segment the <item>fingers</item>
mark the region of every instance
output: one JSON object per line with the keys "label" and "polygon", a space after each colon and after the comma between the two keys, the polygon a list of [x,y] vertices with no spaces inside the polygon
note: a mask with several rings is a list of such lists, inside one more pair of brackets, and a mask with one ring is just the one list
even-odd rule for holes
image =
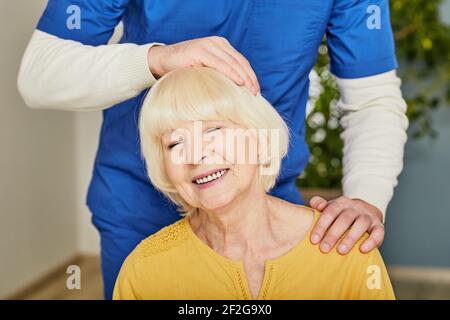
{"label": "fingers", "polygon": [[327,230],[331,225],[339,214],[343,209],[343,207],[340,201],[336,200],[326,206],[326,207],[320,216],[317,222],[312,231],[311,238],[311,243],[316,244],[321,241]]}
{"label": "fingers", "polygon": [[340,243],[337,249],[340,254],[347,254],[353,247],[356,243],[370,227],[371,223],[371,219],[366,215],[362,215],[357,217],[348,233]]}
{"label": "fingers", "polygon": [[224,50],[234,57],[240,64],[243,70],[245,70],[252,84],[254,89],[258,92],[260,91],[260,87],[255,73],[249,62],[242,54],[229,44],[229,42],[224,38],[226,45],[223,46]]}
{"label": "fingers", "polygon": [[385,233],[384,225],[381,223],[377,223],[371,228],[369,238],[364,241],[360,247],[361,252],[365,253],[369,252],[375,248],[380,246],[383,241]]}
{"label": "fingers", "polygon": [[358,216],[358,214],[355,210],[349,209],[345,209],[337,218],[325,234],[323,239],[320,244],[320,250],[325,253],[330,252],[337,242],[351,226]]}
{"label": "fingers", "polygon": [[319,211],[323,211],[327,205],[328,203],[328,201],[323,198],[319,196],[315,196],[310,199],[309,203],[311,207]]}
{"label": "fingers", "polygon": [[311,241],[314,245],[320,243],[320,250],[325,253],[330,252],[342,236],[349,230],[347,235],[343,238],[338,247],[337,251],[342,254],[347,254],[359,240],[368,229],[370,236],[364,241],[360,247],[361,253],[366,253],[381,245],[385,235],[384,225],[379,221],[380,219],[374,210],[368,210],[373,208],[360,207],[354,200],[342,196],[334,200],[328,201],[318,196],[316,196],[310,199],[310,207],[323,211],[312,231]]}
{"label": "fingers", "polygon": [[236,84],[241,85],[245,84],[245,83],[240,74],[231,64],[212,52],[206,51],[203,54],[203,58],[202,62],[204,66],[210,67],[224,74],[234,81]]}
{"label": "fingers", "polygon": [[227,63],[239,74],[241,78],[244,82],[246,87],[255,95],[260,89],[257,79],[256,75],[251,67],[249,62],[243,55],[233,48],[226,38],[220,37],[211,37],[211,40],[217,45],[210,46],[208,49],[215,54],[220,58]]}

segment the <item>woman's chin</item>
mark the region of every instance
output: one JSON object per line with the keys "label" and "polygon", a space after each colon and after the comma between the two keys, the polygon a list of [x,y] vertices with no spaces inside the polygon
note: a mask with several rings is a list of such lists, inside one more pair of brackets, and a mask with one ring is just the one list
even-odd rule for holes
{"label": "woman's chin", "polygon": [[206,210],[216,210],[228,205],[229,204],[233,201],[234,197],[227,195],[223,194],[221,195],[211,196],[207,198],[202,199],[202,198],[198,199],[200,203],[202,208]]}

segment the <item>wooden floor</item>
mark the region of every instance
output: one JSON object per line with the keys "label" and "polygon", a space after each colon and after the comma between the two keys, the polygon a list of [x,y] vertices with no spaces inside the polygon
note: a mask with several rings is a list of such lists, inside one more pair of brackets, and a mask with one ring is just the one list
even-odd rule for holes
{"label": "wooden floor", "polygon": [[[62,266],[37,283],[28,288],[26,288],[17,294],[11,297],[11,299],[26,300],[92,300],[103,299],[103,292],[102,279],[100,267],[100,258],[93,256],[82,256],[74,259],[63,266]],[[76,265],[80,267],[81,273],[81,286],[80,290],[75,289],[71,290],[67,289],[66,282],[69,275],[65,273],[68,265]]]}
{"label": "wooden floor", "polygon": [[[66,281],[68,276],[65,272],[65,267],[57,270],[41,281],[33,286],[11,297],[13,299],[23,299],[64,300],[78,300],[82,299],[86,300],[103,299],[102,279],[100,268],[100,259],[97,257],[79,257],[70,263],[75,264],[79,266],[81,270],[81,290],[69,290],[66,286]],[[422,300],[431,299],[441,299],[450,300],[450,284],[446,283],[417,281],[398,279],[391,275],[391,279],[397,299],[401,300],[416,299]]]}

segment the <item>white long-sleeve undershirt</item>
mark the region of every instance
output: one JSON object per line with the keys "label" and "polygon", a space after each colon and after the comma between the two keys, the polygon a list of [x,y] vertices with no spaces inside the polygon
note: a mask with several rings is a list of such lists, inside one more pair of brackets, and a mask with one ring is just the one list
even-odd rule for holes
{"label": "white long-sleeve undershirt", "polygon": [[[116,44],[96,46],[88,46],[72,40],[65,40],[36,29],[33,35],[23,57],[18,77],[18,88],[26,103],[30,108],[81,111],[103,110],[135,96],[145,89],[151,86],[157,81],[148,69],[148,50],[153,45],[166,45],[162,43],[152,43],[144,45],[128,44]],[[403,153],[408,123],[406,115],[406,105],[400,90],[401,81],[394,70],[374,76],[355,79],[336,79],[342,96],[339,107],[343,113],[340,123],[344,130],[342,134],[344,145],[343,170],[343,195],[352,198],[359,198],[377,207],[384,215],[403,165]]]}
{"label": "white long-sleeve undershirt", "polygon": [[407,106],[400,89],[401,81],[396,75],[396,70],[373,76],[356,79],[337,79],[341,96],[338,107],[344,113],[340,120],[343,130],[341,137],[344,143],[343,158],[343,194],[350,198],[359,198],[375,206],[381,210],[384,219],[387,207],[393,195],[393,189],[398,183],[397,178],[403,168],[403,162],[404,146],[407,140],[407,135],[406,131],[409,125],[409,121],[406,115]]}
{"label": "white long-sleeve undershirt", "polygon": [[155,83],[156,79],[149,70],[147,55],[149,48],[154,45],[165,45],[157,42],[144,45],[128,44],[115,44],[95,46],[84,45],[79,42],[62,39],[39,30],[35,30],[27,47],[24,54],[18,76],[18,88],[27,105],[34,109],[49,109],[79,111],[92,111],[105,109],[136,96],[141,92]]}

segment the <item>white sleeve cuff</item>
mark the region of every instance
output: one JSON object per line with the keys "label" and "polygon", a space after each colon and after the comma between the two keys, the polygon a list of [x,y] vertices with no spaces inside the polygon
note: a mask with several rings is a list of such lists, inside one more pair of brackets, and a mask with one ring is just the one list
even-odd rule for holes
{"label": "white sleeve cuff", "polygon": [[149,44],[143,45],[138,46],[135,51],[131,51],[123,57],[125,62],[123,65],[122,72],[130,77],[135,79],[139,83],[145,84],[148,87],[155,83],[157,80],[154,75],[150,71],[148,60],[148,52],[152,46],[158,45],[165,46],[165,44],[163,43],[154,42]]}
{"label": "white sleeve cuff", "polygon": [[344,185],[343,195],[349,198],[354,199],[360,199],[365,201],[378,208],[381,212],[383,216],[383,224],[385,220],[385,214],[389,203],[393,195],[393,189],[391,185],[385,179],[381,178],[377,178],[372,176],[373,177],[364,177],[358,178],[351,180],[346,181]]}

